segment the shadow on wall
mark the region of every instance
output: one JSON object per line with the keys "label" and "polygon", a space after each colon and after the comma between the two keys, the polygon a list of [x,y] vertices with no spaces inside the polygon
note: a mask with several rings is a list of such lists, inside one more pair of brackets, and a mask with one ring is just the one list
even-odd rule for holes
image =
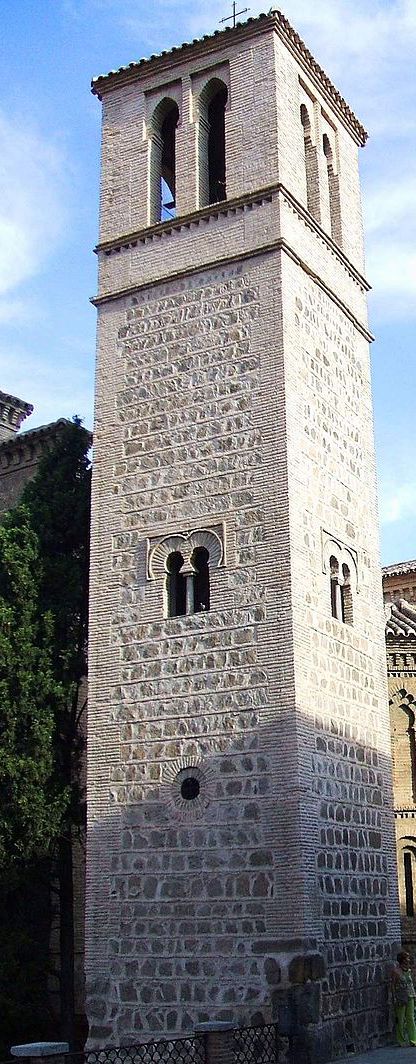
{"label": "shadow on wall", "polygon": [[[297,746],[290,743],[294,715],[281,709],[268,726],[261,726],[259,707],[244,711],[245,732],[233,737],[206,735],[196,740],[171,740],[172,760],[162,766],[141,760],[135,729],[143,734],[144,723],[130,719],[120,724],[124,751],[130,740],[126,761],[112,773],[113,814],[89,826],[87,892],[87,1006],[90,1024],[89,1048],[127,1044],[193,1031],[196,1024],[216,1020],[242,1024],[277,1021],[282,1036],[288,1038],[288,1060],[301,1064],[319,1064],[350,1052],[386,1043],[391,1026],[387,983],[390,964],[397,950],[398,912],[394,846],[391,815],[391,759],[365,743],[365,721],[359,724],[296,715]],[[297,756],[302,766],[302,788],[297,787]],[[229,706],[238,714],[233,693]],[[147,782],[149,775],[159,775],[157,782]],[[200,720],[202,730],[214,724]]]}

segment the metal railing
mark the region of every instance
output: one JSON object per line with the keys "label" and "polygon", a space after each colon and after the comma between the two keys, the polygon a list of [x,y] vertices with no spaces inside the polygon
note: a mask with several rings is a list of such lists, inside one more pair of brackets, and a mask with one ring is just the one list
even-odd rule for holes
{"label": "metal railing", "polygon": [[277,1048],[276,1043],[277,1031],[276,1024],[253,1027],[249,1027],[234,1029],[233,1034],[234,1064],[275,1064],[277,1057]]}
{"label": "metal railing", "polygon": [[[171,1038],[165,1037],[158,1040],[129,1046],[117,1047],[110,1046],[93,1050],[41,1058],[37,1058],[37,1064],[206,1064],[204,1039],[202,1035],[198,1034],[192,1036]],[[275,1024],[254,1027],[234,1028],[232,1032],[232,1058],[229,1064],[277,1064],[277,1029]],[[3,1064],[19,1064],[15,1057],[1,1063]],[[29,1058],[30,1064],[34,1064],[33,1058]]]}

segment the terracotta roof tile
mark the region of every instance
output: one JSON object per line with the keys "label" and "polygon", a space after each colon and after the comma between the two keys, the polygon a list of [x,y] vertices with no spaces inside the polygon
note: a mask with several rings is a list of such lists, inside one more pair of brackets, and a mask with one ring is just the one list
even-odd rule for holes
{"label": "terracotta roof tile", "polygon": [[200,50],[218,38],[231,38],[235,35],[245,36],[262,23],[266,23],[275,28],[321,88],[324,94],[330,98],[336,110],[340,112],[345,121],[354,132],[359,142],[364,145],[368,135],[363,126],[325,72],[312,55],[299,35],[282,13],[276,9],[271,9],[268,14],[262,13],[256,18],[249,18],[246,22],[214,32],[151,56],[137,60],[94,78],[91,83],[92,92],[100,98],[102,93],[116,80],[124,81],[133,79],[142,73],[146,73],[150,64],[163,64],[166,59],[170,61],[187,57],[183,54],[194,48]]}
{"label": "terracotta roof tile", "polygon": [[383,567],[382,571],[383,577],[406,574],[416,571],[416,559],[412,560],[406,561],[405,562],[395,563],[389,566]]}
{"label": "terracotta roof tile", "polygon": [[404,599],[399,599],[385,605],[386,615],[386,638],[392,640],[403,637],[410,638],[416,638],[416,605],[408,602]]}

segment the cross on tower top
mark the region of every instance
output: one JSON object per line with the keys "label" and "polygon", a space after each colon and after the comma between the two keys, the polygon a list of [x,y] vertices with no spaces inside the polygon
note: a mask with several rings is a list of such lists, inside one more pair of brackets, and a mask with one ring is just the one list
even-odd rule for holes
{"label": "cross on tower top", "polygon": [[220,20],[220,23],[224,23],[232,20],[233,24],[234,29],[236,25],[236,20],[238,16],[245,13],[251,9],[245,8],[239,11],[236,11],[236,0],[232,0],[232,15],[231,15]]}

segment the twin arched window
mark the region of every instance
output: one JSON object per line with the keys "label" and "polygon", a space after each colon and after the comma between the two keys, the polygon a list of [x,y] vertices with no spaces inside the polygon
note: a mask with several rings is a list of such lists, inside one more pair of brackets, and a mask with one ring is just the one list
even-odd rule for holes
{"label": "twin arched window", "polygon": [[[303,103],[300,108],[300,118],[303,129],[308,210],[317,221],[321,222],[321,210],[319,180],[319,163],[317,149],[313,143],[311,122],[307,106]],[[341,247],[342,240],[339,180],[336,169],[332,146],[328,134],[324,133],[322,139],[322,151],[325,159],[330,219],[330,227],[332,239]]]}
{"label": "twin arched window", "polygon": [[197,547],[191,555],[191,567],[186,567],[183,555],[178,551],[171,552],[166,561],[166,571],[167,613],[169,617],[181,616],[209,610],[210,603],[209,552],[205,547]]}
{"label": "twin arched window", "polygon": [[[212,78],[204,87],[200,94],[197,105],[196,136],[197,173],[196,178],[198,208],[226,199],[226,155],[225,114],[228,96],[227,85],[218,78]],[[173,98],[165,97],[158,104],[153,113],[150,125],[149,148],[149,225],[175,217],[177,208],[176,191],[176,177],[177,129],[180,118],[178,105]]]}
{"label": "twin arched window", "polygon": [[163,588],[164,612],[166,617],[183,616],[208,611],[210,607],[210,578],[213,572],[224,564],[224,530],[221,524],[208,529],[204,528],[178,532],[148,542],[147,570],[149,579],[159,581],[160,592]]}

